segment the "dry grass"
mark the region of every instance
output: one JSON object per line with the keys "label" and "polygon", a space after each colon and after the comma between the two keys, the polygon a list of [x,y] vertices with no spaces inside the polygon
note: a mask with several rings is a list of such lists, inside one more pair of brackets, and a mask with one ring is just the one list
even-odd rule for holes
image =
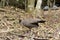
{"label": "dry grass", "polygon": [[31,14],[29,14],[20,9],[12,7],[7,7],[3,8],[0,8],[0,40],[30,40],[28,39],[33,40],[33,38],[48,38],[50,40],[59,40],[59,34],[60,36],[59,32],[60,34],[60,28],[59,30],[60,26],[59,28],[60,24],[60,9],[58,10],[52,10],[51,12],[45,11],[44,14],[44,20],[45,18],[47,22],[44,24],[38,24],[41,25],[37,28],[32,28],[32,30],[31,28],[32,32],[28,31],[29,29],[26,27],[19,24],[19,19],[30,18],[34,18],[35,15]]}

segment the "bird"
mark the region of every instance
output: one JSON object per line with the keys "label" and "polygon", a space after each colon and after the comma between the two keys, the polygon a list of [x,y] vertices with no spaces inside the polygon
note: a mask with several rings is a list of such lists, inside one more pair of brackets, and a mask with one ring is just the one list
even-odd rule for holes
{"label": "bird", "polygon": [[[55,5],[53,5],[52,10],[58,10],[58,7]],[[44,11],[46,11],[51,7],[48,6],[46,6],[42,9],[44,9]]]}
{"label": "bird", "polygon": [[46,11],[49,9],[49,6],[46,6],[43,8],[45,12]]}
{"label": "bird", "polygon": [[58,7],[55,5],[53,5],[52,10],[55,10],[53,9],[58,10]]}
{"label": "bird", "polygon": [[34,18],[36,19],[30,18],[29,19],[19,20],[19,23],[24,26],[25,26],[30,29],[34,27],[38,27],[39,26],[38,23],[45,23],[46,21],[45,20]]}

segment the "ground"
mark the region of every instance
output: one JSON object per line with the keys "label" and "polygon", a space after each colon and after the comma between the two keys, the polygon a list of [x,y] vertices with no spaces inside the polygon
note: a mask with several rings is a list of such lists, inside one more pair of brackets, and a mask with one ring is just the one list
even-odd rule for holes
{"label": "ground", "polygon": [[41,39],[55,40],[60,40],[59,38],[60,32],[60,8],[58,8],[58,10],[44,11],[43,17],[46,21],[46,23],[42,24],[41,25],[40,23],[38,28],[32,28],[31,31],[31,33],[28,28],[24,26],[19,23],[19,19],[29,18],[33,18],[34,15],[27,13],[23,10],[18,8],[10,7],[3,7],[5,8],[0,8],[0,40],[32,40],[36,39],[34,40],[38,39],[43,38]]}

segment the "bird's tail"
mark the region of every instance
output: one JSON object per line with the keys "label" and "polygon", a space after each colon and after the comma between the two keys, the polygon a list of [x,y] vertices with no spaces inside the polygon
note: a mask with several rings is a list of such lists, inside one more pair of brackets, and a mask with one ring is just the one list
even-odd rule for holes
{"label": "bird's tail", "polygon": [[47,21],[43,20],[41,20],[36,23],[45,23]]}

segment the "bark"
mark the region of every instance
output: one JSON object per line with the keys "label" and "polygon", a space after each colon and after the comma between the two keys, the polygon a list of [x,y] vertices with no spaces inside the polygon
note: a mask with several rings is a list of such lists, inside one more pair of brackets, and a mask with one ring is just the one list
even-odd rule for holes
{"label": "bark", "polygon": [[28,4],[27,9],[28,11],[32,11],[34,8],[34,6],[35,0],[28,0]]}
{"label": "bark", "polygon": [[42,7],[42,0],[37,0],[37,2],[35,12],[36,17],[38,17],[42,19],[44,11],[43,12],[41,5]]}
{"label": "bark", "polygon": [[37,0],[36,10],[37,9],[41,9],[42,1],[43,0]]}
{"label": "bark", "polygon": [[9,0],[1,0],[0,3],[0,7],[4,7],[5,5],[9,5]]}
{"label": "bark", "polygon": [[1,0],[0,5],[0,7],[4,7],[5,5],[5,1],[7,0]]}

